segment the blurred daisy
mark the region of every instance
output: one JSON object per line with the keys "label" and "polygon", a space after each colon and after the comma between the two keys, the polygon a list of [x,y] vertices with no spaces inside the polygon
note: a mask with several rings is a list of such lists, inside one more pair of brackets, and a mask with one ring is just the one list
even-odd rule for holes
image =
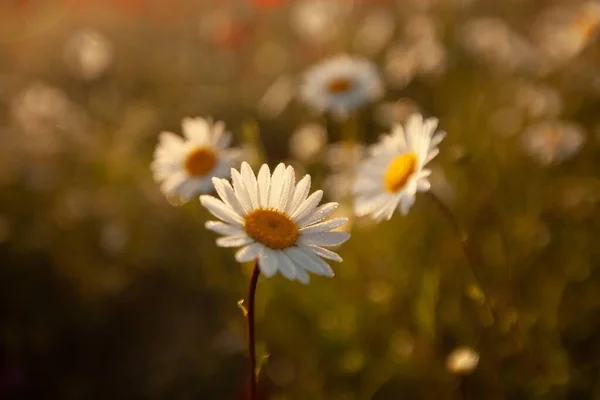
{"label": "blurred daisy", "polygon": [[600,24],[600,4],[596,1],[591,1],[578,4],[552,7],[540,15],[533,25],[532,34],[534,41],[537,45],[544,60],[541,66],[546,70],[550,70],[554,67],[562,65],[578,55],[596,38]]}
{"label": "blurred daisy", "polygon": [[522,137],[522,144],[526,152],[540,163],[546,165],[562,162],[574,156],[582,146],[586,139],[584,131],[579,125],[567,122],[551,121],[546,121],[530,126],[524,133]]}
{"label": "blurred daisy", "polygon": [[195,194],[212,192],[212,186],[211,177],[228,177],[231,164],[238,158],[239,150],[232,148],[228,148],[232,139],[231,133],[225,130],[225,125],[222,121],[218,121],[213,124],[212,119],[194,118],[184,118],[182,122],[183,138],[170,132],[161,133],[151,166],[155,180],[161,183],[161,190],[167,197],[178,197],[183,201],[189,201]]}
{"label": "blurred daisy", "polygon": [[305,163],[314,162],[316,158],[320,155],[327,142],[327,131],[322,125],[315,123],[308,123],[297,128],[290,138],[289,145],[289,149],[290,153],[295,159]]}
{"label": "blurred daisy", "polygon": [[278,271],[286,278],[292,280],[296,279],[305,284],[310,281],[307,271],[320,275],[332,277],[335,273],[321,257],[338,262],[342,261],[341,256],[323,247],[336,246],[349,239],[349,233],[332,231],[347,222],[347,218],[336,218],[321,222],[325,218],[331,215],[337,207],[338,203],[327,203],[317,207],[323,196],[323,191],[318,190],[308,197],[311,180],[310,175],[305,175],[296,185],[294,168],[280,163],[271,175],[268,165],[264,164],[256,177],[248,163],[244,162],[240,171],[231,168],[233,186],[225,179],[214,178],[213,183],[221,200],[209,195],[200,196],[201,204],[222,221],[207,221],[206,228],[225,236],[216,240],[218,246],[225,247],[242,247],[234,256],[239,263],[257,260],[261,271],[266,277],[271,277]]}
{"label": "blurred daisy", "polygon": [[446,361],[446,366],[449,371],[456,374],[461,375],[467,375],[473,372],[473,371],[478,365],[480,356],[475,350],[469,347],[459,347],[451,352],[448,357]]}
{"label": "blurred daisy", "polygon": [[339,118],[346,118],[350,112],[382,96],[383,92],[383,85],[375,65],[366,59],[342,55],[324,61],[314,66],[305,73],[304,80],[299,93],[300,98],[306,103],[320,112],[329,111]]}
{"label": "blurred daisy", "polygon": [[438,146],[445,136],[445,132],[435,133],[438,122],[437,118],[430,118],[424,121],[420,114],[413,114],[408,120],[404,129],[402,125],[396,125],[391,135],[383,136],[379,143],[372,146],[369,150],[370,155],[359,167],[358,176],[353,189],[355,196],[355,213],[359,216],[370,215],[377,221],[390,219],[395,209],[399,208],[402,214],[406,215],[415,200],[415,196],[418,191],[426,192],[431,188],[428,178],[432,171],[424,168],[439,152]]}
{"label": "blurred daisy", "polygon": [[113,62],[113,47],[110,41],[99,32],[91,29],[84,29],[71,37],[65,45],[64,54],[64,59],[68,67],[76,76],[86,80],[92,80],[100,77],[106,72]]}

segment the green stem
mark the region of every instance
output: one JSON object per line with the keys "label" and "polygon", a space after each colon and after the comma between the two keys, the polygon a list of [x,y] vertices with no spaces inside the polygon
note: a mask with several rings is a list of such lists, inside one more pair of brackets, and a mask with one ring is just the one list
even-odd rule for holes
{"label": "green stem", "polygon": [[255,318],[255,295],[260,272],[258,260],[256,260],[250,281],[247,313],[248,333],[249,363],[249,400],[257,400],[257,388],[256,365],[255,334],[254,322]]}
{"label": "green stem", "polygon": [[470,267],[472,275],[485,298],[485,302],[489,308],[493,318],[496,319],[495,311],[492,305],[492,297],[483,284],[483,281],[479,273],[479,267],[484,264],[472,246],[468,235],[464,229],[463,230],[454,215],[447,205],[432,192],[430,190],[428,193],[430,197],[436,204],[451,224],[456,232],[460,240],[461,247]]}

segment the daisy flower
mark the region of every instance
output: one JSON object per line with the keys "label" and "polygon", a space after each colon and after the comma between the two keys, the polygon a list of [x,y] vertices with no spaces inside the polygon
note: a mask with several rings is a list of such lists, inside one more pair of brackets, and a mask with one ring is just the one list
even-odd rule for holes
{"label": "daisy flower", "polygon": [[586,138],[586,134],[582,127],[575,123],[564,121],[558,121],[551,120],[541,122],[531,126],[525,130],[521,139],[523,148],[530,156],[543,165],[557,164],[573,157],[584,145]]}
{"label": "daisy flower", "polygon": [[339,118],[346,118],[348,113],[382,96],[383,92],[383,85],[375,65],[366,59],[344,55],[326,60],[308,70],[305,74],[299,95],[302,100],[320,112],[329,111]]}
{"label": "daisy flower", "polygon": [[324,248],[341,244],[350,238],[348,233],[332,231],[347,222],[347,218],[336,218],[320,222],[334,212],[339,204],[333,202],[324,204],[318,207],[324,192],[319,189],[308,197],[311,181],[310,175],[305,175],[296,185],[294,168],[280,163],[271,174],[268,166],[264,164],[256,177],[248,163],[244,162],[239,170],[231,169],[233,186],[225,179],[213,178],[214,186],[221,200],[209,195],[200,196],[200,202],[209,212],[222,221],[206,221],[206,228],[225,236],[217,239],[217,245],[224,247],[241,247],[234,256],[239,263],[257,260],[262,273],[269,278],[278,271],[286,278],[292,280],[296,279],[305,284],[309,282],[308,272],[331,277],[335,274],[323,258],[339,262],[343,259],[337,254]]}
{"label": "daisy flower", "polygon": [[423,168],[439,153],[438,146],[445,136],[444,132],[435,133],[438,121],[435,117],[424,120],[420,114],[414,114],[408,118],[405,128],[399,124],[395,126],[392,134],[382,137],[380,141],[369,149],[369,156],[361,163],[353,189],[355,197],[355,212],[358,216],[371,215],[376,221],[389,220],[397,207],[405,216],[415,201],[415,196],[418,191],[426,192],[430,189],[429,177],[431,170]]}
{"label": "daisy flower", "polygon": [[201,193],[207,193],[212,191],[211,177],[227,177],[232,163],[237,159],[239,152],[236,148],[228,148],[232,139],[231,133],[225,130],[225,125],[222,121],[218,121],[213,124],[212,119],[194,118],[184,118],[182,122],[183,138],[170,132],[161,133],[151,166],[155,180],[161,183],[161,190],[167,197],[178,197],[183,201],[188,201],[195,195]]}

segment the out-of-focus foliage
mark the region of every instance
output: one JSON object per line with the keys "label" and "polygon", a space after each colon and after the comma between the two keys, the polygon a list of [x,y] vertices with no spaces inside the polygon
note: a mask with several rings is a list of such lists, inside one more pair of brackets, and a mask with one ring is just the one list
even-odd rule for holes
{"label": "out-of-focus foliage", "polygon": [[[333,280],[314,277],[309,287],[276,278],[259,282],[257,328],[260,349],[270,355],[261,373],[261,386],[274,399],[514,398],[597,398],[600,394],[600,306],[599,199],[600,47],[595,40],[600,20],[600,3],[592,1],[478,0],[116,1],[14,1],[0,3],[0,398],[106,399],[111,398],[239,399],[246,375],[244,319],[236,304],[245,294],[250,267],[237,265],[230,251],[217,248],[203,224],[208,214],[194,201],[176,208],[163,198],[148,169],[159,131],[180,131],[179,120],[188,115],[212,115],[225,121],[253,163],[286,159],[312,175],[315,183],[341,203],[340,214],[352,215],[347,190],[353,157],[360,157],[361,147],[341,140],[351,138],[371,143],[414,110],[439,117],[448,135],[434,164],[433,191],[451,207],[482,255],[477,270],[492,299],[485,299],[473,279],[454,231],[431,199],[421,194],[410,214],[376,226],[364,219],[352,221],[352,239],[339,250],[344,258]],[[385,98],[344,123],[313,114],[296,101],[296,88],[303,71],[317,61],[342,52],[364,55],[378,64],[387,86]],[[456,359],[446,360],[455,348],[474,348],[480,359],[470,376],[457,375]]]}

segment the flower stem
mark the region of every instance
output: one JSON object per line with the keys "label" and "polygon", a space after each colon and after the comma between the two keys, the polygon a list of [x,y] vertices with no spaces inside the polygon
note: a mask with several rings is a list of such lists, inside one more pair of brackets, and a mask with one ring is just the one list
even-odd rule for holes
{"label": "flower stem", "polygon": [[483,264],[477,254],[473,249],[467,233],[460,225],[449,207],[439,198],[433,192],[429,191],[428,193],[431,199],[435,202],[442,212],[450,222],[459,237],[462,249],[466,259],[470,266],[471,272],[479,288],[482,292],[485,298],[485,302],[489,307],[492,317],[496,317],[494,308],[492,306],[492,298],[483,283],[479,273],[479,267],[483,265]]}
{"label": "flower stem", "polygon": [[260,272],[258,260],[256,260],[253,270],[250,282],[247,313],[248,333],[249,364],[249,400],[256,400],[257,387],[256,366],[255,335],[254,323],[255,309],[255,295]]}

